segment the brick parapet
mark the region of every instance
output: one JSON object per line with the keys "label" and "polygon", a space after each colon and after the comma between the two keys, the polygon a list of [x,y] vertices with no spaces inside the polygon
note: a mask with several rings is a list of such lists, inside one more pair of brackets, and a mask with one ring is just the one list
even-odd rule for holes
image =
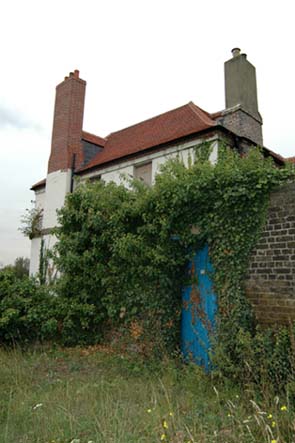
{"label": "brick parapet", "polygon": [[280,323],[284,323],[295,320],[295,183],[291,183],[282,187],[271,195],[267,220],[259,240],[251,256],[248,276],[246,282],[246,290],[248,297],[252,304],[258,320],[261,324]]}

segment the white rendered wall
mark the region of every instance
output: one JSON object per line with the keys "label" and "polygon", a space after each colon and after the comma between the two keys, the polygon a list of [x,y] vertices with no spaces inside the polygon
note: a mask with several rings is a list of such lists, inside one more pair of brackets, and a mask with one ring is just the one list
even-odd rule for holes
{"label": "white rendered wall", "polygon": [[122,184],[126,185],[129,179],[133,177],[133,166],[121,166],[117,169],[109,172],[103,173],[101,175],[102,180],[103,180],[107,183],[112,182],[116,183],[118,185]]}
{"label": "white rendered wall", "polygon": [[47,175],[46,182],[46,193],[44,209],[43,222],[43,229],[49,229],[55,227],[57,224],[57,215],[56,211],[61,208],[64,204],[66,194],[70,191],[71,181],[71,170],[69,169],[65,171],[56,171],[51,173]]}
{"label": "white rendered wall", "polygon": [[[195,148],[204,141],[199,139],[176,145],[154,153],[139,157],[139,158],[124,162],[87,174],[83,175],[83,179],[94,177],[100,175],[102,180],[106,182],[112,181],[117,184],[124,184],[128,183],[122,178],[125,176],[131,178],[134,176],[134,166],[152,161],[152,183],[154,183],[156,174],[160,172],[160,167],[169,159],[179,157],[187,167],[189,157],[194,161],[194,156]],[[212,141],[212,151],[210,156],[210,160],[213,164],[216,162],[218,153],[218,141],[216,137],[214,137],[205,141]]]}
{"label": "white rendered wall", "polygon": [[[41,238],[39,237],[31,239],[30,263],[30,275],[35,275],[39,270],[39,262],[40,254]],[[43,209],[44,211],[45,199],[45,187],[43,188],[35,191],[35,208],[38,209]]]}
{"label": "white rendered wall", "polygon": [[[66,194],[70,191],[71,181],[71,170],[67,170],[65,171],[56,171],[47,175],[46,182],[46,187],[40,191],[36,191],[35,196],[35,207],[43,210],[42,229],[51,229],[57,225],[57,215],[56,211],[61,208],[64,204]],[[32,239],[31,245],[30,268],[30,275],[36,275],[39,271],[39,263],[40,257],[41,237]],[[43,235],[45,249],[49,249],[52,248],[56,241],[56,237],[49,235]]]}
{"label": "white rendered wall", "polygon": [[[36,237],[31,240],[31,247],[30,268],[30,275],[34,275],[38,274],[39,270],[40,253],[41,249],[41,237]],[[57,241],[56,237],[51,235],[43,235],[44,244],[44,248],[43,252],[53,247]],[[49,265],[52,266],[52,264]]]}
{"label": "white rendered wall", "polygon": [[35,191],[35,208],[42,209],[44,209],[45,203],[45,198],[46,194],[45,191],[45,187],[40,190]]}
{"label": "white rendered wall", "polygon": [[33,238],[31,241],[31,245],[30,264],[30,275],[35,275],[39,270],[40,249],[41,245],[41,237],[36,237],[38,238]]}

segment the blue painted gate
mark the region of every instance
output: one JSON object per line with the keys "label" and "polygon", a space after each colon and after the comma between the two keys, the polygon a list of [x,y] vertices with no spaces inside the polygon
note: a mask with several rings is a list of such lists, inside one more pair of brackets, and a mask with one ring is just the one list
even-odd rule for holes
{"label": "blue painted gate", "polygon": [[193,283],[189,286],[183,289],[182,302],[181,337],[181,350],[186,360],[193,361],[204,368],[206,371],[210,370],[210,336],[214,331],[215,321],[215,317],[217,309],[217,303],[216,296],[213,291],[213,285],[211,277],[213,272],[213,268],[209,259],[208,248],[207,244],[203,249],[199,250],[195,255],[189,266],[190,273],[193,278]]}

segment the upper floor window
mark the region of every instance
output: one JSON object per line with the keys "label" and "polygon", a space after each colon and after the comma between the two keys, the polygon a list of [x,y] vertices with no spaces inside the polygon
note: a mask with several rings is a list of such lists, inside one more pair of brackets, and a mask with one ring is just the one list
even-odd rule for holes
{"label": "upper floor window", "polygon": [[147,185],[150,186],[152,183],[152,162],[148,162],[148,163],[141,164],[136,166],[134,166],[134,177],[142,181]]}
{"label": "upper floor window", "polygon": [[95,175],[90,177],[89,176],[89,181],[92,182],[100,181],[101,179],[101,175]]}

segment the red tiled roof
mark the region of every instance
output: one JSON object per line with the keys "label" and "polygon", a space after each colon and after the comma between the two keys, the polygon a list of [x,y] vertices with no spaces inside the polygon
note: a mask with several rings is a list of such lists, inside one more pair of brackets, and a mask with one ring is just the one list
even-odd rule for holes
{"label": "red tiled roof", "polygon": [[78,172],[116,160],[174,140],[214,127],[216,123],[209,114],[191,102],[183,106],[119,131],[112,133],[105,139],[105,143],[103,151],[99,152],[89,163],[81,168]]}
{"label": "red tiled roof", "polygon": [[272,157],[276,163],[278,163],[282,165],[284,165],[286,160],[284,157],[277,153],[265,147],[263,147],[263,150],[266,155]]}
{"label": "red tiled roof", "polygon": [[32,184],[31,190],[34,190],[38,188],[45,187],[46,183],[46,179],[44,179],[38,182],[33,185]]}
{"label": "red tiled roof", "polygon": [[291,163],[295,163],[295,157],[290,157],[285,159],[286,161]]}
{"label": "red tiled roof", "polygon": [[82,131],[82,139],[86,141],[97,145],[101,147],[102,147],[105,145],[106,141],[104,138],[100,137],[85,131]]}

